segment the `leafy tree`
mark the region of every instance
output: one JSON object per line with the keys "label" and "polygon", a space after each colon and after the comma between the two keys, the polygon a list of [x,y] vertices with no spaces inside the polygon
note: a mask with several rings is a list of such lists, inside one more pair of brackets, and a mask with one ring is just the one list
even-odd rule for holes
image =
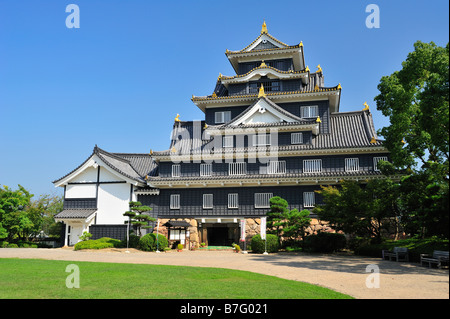
{"label": "leafy tree", "polygon": [[33,195],[20,185],[18,185],[18,190],[13,190],[6,186],[0,189],[0,223],[2,226],[3,237],[10,241],[16,238],[24,238],[33,224],[24,209],[28,206]]}
{"label": "leafy tree", "polygon": [[398,191],[396,191],[397,184],[388,179],[369,181],[367,185],[362,185],[354,181],[341,181],[339,187],[331,186],[322,186],[322,190],[316,192],[322,194],[325,205],[314,207],[314,212],[318,215],[320,219],[330,222],[332,228],[350,235],[371,238],[380,243],[382,236],[382,231],[390,228],[392,221],[395,219],[398,209],[396,205]]}
{"label": "leafy tree", "polygon": [[385,116],[389,117],[390,125],[381,129],[377,132],[385,138],[384,145],[389,149],[393,165],[382,165],[381,171],[390,175],[396,168],[408,168],[410,176],[404,178],[400,183],[399,192],[400,221],[408,232],[413,235],[428,236],[436,235],[448,238],[449,218],[448,214],[449,208],[448,202],[449,198],[449,43],[444,47],[437,46],[434,42],[426,43],[418,41],[414,45],[414,51],[408,54],[407,58],[402,64],[402,69],[388,76],[382,77],[378,86],[380,93],[375,99],[378,108]]}
{"label": "leafy tree", "polygon": [[305,209],[301,211],[296,210],[298,209],[293,209],[286,215],[287,219],[285,227],[283,229],[283,235],[286,237],[291,238],[295,240],[300,238],[303,239],[305,235],[306,228],[310,226],[311,220],[309,217],[310,211]]}
{"label": "leafy tree", "polygon": [[131,201],[133,202],[129,202],[129,206],[130,210],[126,212],[122,215],[127,216],[130,218],[130,223],[136,227],[138,236],[140,237],[142,236],[141,229],[146,228],[151,228],[151,226],[148,226],[148,222],[152,221],[156,221],[157,220],[144,213],[152,210],[153,209],[147,206],[143,206],[140,202],[135,202]]}
{"label": "leafy tree", "polygon": [[269,234],[273,234],[277,236],[279,241],[281,240],[281,234],[286,223],[287,214],[289,213],[288,206],[288,202],[279,196],[275,196],[270,199],[270,211],[266,213],[267,217],[267,229]]}
{"label": "leafy tree", "polygon": [[390,119],[390,125],[378,131],[385,139],[384,145],[390,150],[393,162],[396,167],[414,167],[417,161],[422,163],[424,169],[432,170],[448,181],[449,167],[449,44],[442,48],[432,42],[428,43],[417,41],[414,45],[414,51],[408,54],[407,60],[402,63],[402,69],[388,76],[382,77],[378,86],[380,94],[374,98],[377,104],[377,109]]}

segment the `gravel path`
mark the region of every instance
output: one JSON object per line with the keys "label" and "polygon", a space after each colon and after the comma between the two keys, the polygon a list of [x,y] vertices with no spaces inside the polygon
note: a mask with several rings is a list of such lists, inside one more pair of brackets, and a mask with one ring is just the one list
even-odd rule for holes
{"label": "gravel path", "polygon": [[[239,254],[229,251],[184,251],[180,253],[173,251],[165,253],[146,252],[130,249],[128,254],[124,249],[115,249],[96,251],[75,251],[71,248],[45,249],[21,248],[6,248],[0,250],[0,258],[35,258],[56,260],[131,263],[189,266],[226,268],[249,271],[323,286],[352,296],[356,298],[375,299],[449,299],[449,269],[429,269],[413,263],[384,261],[378,258],[371,258],[343,255],[324,255],[300,253],[282,253],[265,255],[255,254]],[[367,276],[373,277],[373,272],[366,272],[367,265],[376,265],[380,271],[379,282],[379,288],[367,288],[366,283]],[[373,284],[374,280],[369,280],[369,284]]]}

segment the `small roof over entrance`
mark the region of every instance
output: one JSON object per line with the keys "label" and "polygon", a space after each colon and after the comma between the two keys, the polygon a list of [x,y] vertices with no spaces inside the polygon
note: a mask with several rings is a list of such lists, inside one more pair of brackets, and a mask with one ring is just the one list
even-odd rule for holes
{"label": "small roof over entrance", "polygon": [[74,219],[72,220],[79,219],[83,219],[81,220],[87,219],[98,210],[96,209],[64,209],[64,210],[57,214],[54,218],[59,220],[60,219]]}
{"label": "small roof over entrance", "polygon": [[189,227],[193,226],[189,223],[185,221],[176,221],[172,220],[165,223],[164,226],[169,227],[181,227],[181,228],[185,227]]}

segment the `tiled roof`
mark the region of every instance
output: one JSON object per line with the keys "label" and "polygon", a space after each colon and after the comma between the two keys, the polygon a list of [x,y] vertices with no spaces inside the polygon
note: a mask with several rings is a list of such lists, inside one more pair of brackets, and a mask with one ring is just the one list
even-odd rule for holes
{"label": "tiled roof", "polygon": [[53,217],[59,219],[86,219],[97,211],[96,209],[65,209]]}
{"label": "tiled roof", "polygon": [[96,145],[94,148],[93,153],[79,166],[72,171],[56,180],[52,183],[56,183],[70,175],[84,165],[93,155],[97,155],[106,165],[115,171],[131,179],[145,184],[145,175],[153,176],[157,175],[157,164],[153,162],[152,157],[148,154],[139,154],[117,153],[111,153],[101,149]]}

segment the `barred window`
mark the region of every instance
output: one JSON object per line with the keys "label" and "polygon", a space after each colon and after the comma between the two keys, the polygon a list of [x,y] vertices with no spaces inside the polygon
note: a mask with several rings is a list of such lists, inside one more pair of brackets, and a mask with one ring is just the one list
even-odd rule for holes
{"label": "barred window", "polygon": [[273,193],[255,193],[255,208],[270,208],[270,198],[274,197],[273,196]]}
{"label": "barred window", "polygon": [[267,165],[267,174],[286,174],[286,161],[269,161],[269,162]]}
{"label": "barred window", "polygon": [[291,133],[291,144],[303,144],[303,136],[301,132],[299,133]]}
{"label": "barred window", "polygon": [[217,124],[222,123],[226,123],[230,121],[231,119],[231,111],[224,111],[222,112],[215,112],[215,123]]}
{"label": "barred window", "polygon": [[233,136],[224,136],[223,139],[223,146],[224,148],[229,147],[233,147]]}
{"label": "barred window", "polygon": [[373,163],[374,171],[380,171],[378,167],[378,163],[380,160],[387,161],[388,161],[388,158],[385,156],[381,156],[383,157],[374,157],[373,159]]}
{"label": "barred window", "polygon": [[230,193],[232,194],[228,194],[228,208],[239,208],[238,199],[238,193]]}
{"label": "barred window", "polygon": [[304,118],[310,118],[319,116],[318,106],[316,105],[312,106],[304,106],[300,107],[301,117]]}
{"label": "barred window", "polygon": [[354,172],[359,171],[359,158],[345,158],[345,171],[348,172]]}
{"label": "barred window", "polygon": [[315,193],[313,192],[304,192],[303,195],[303,206],[306,207],[314,207],[315,203]]}
{"label": "barred window", "polygon": [[303,160],[303,173],[314,173],[321,172],[322,170],[322,160],[320,159],[316,159],[312,160]]}
{"label": "barred window", "polygon": [[170,196],[170,209],[180,209],[180,194],[173,194],[171,195]]}
{"label": "barred window", "polygon": [[258,135],[253,135],[253,146],[266,146],[271,145],[271,135],[269,134],[256,134]]}
{"label": "barred window", "polygon": [[212,174],[212,164],[200,164],[200,176],[211,176]]}
{"label": "barred window", "polygon": [[246,170],[246,162],[235,162],[233,163],[229,163],[229,175],[246,175],[247,171]]}
{"label": "barred window", "polygon": [[173,165],[172,166],[172,177],[180,177],[181,173],[181,169],[180,164],[175,164]]}
{"label": "barred window", "polygon": [[212,209],[213,207],[213,194],[203,194],[203,208],[206,209]]}

